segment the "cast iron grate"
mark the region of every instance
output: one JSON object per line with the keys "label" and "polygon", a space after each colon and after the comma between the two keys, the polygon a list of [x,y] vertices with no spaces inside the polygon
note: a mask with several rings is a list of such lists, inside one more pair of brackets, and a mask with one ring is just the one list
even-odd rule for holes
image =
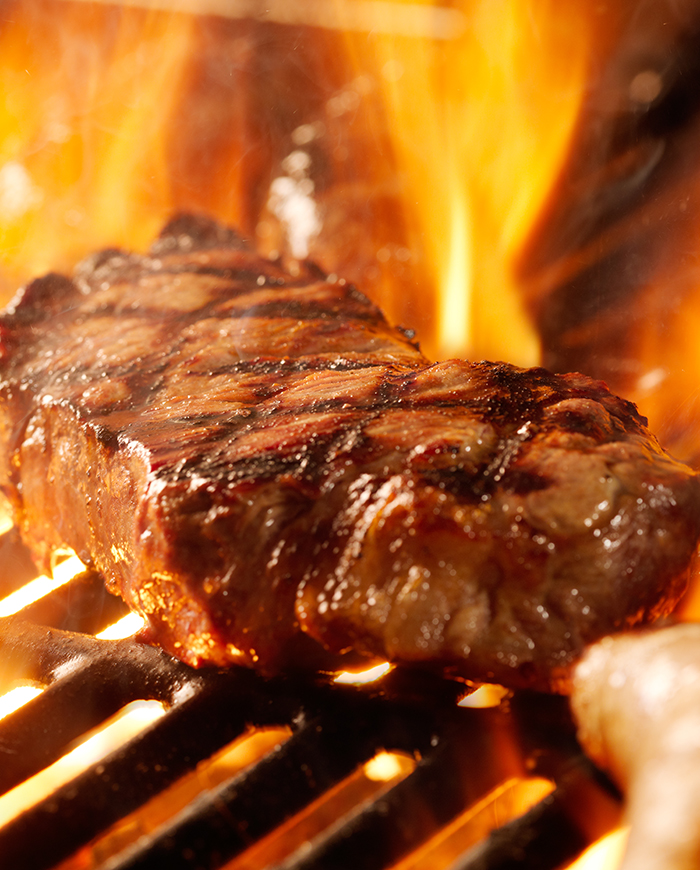
{"label": "cast iron grate", "polygon": [[[511,868],[550,870],[561,866],[616,823],[620,811],[616,795],[579,750],[564,699],[523,695],[497,708],[467,709],[456,706],[461,686],[426,676],[395,671],[371,687],[358,688],[296,679],[267,680],[247,670],[193,671],[158,650],[132,640],[102,641],[93,635],[122,614],[124,605],[104,592],[97,578],[85,573],[16,616],[0,619],[0,681],[31,681],[47,687],[41,695],[0,722],[0,791],[2,795],[63,755],[69,745],[134,700],[158,700],[167,712],[139,735],[0,828],[1,865],[39,870],[56,866],[253,727],[287,726],[292,736],[253,765],[198,796],[168,822],[100,865],[108,870],[220,868],[347,777],[381,750],[407,754],[418,762],[410,775],[347,814],[273,866],[306,870],[392,867],[511,776],[542,776],[553,781],[556,789],[522,817],[504,825],[452,864],[454,870],[505,870]],[[21,576],[21,555],[8,560]],[[0,544],[0,558],[10,553],[8,542]]]}

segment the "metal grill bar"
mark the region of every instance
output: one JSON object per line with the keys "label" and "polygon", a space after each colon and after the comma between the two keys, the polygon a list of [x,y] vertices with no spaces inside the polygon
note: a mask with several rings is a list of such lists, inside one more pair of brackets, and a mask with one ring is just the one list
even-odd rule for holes
{"label": "metal grill bar", "polygon": [[[426,675],[395,671],[375,686],[362,689],[291,679],[266,680],[248,670],[194,671],[159,651],[132,640],[108,641],[38,625],[16,616],[0,620],[0,674],[6,684],[15,679],[32,680],[48,686],[42,695],[0,723],[0,789],[4,792],[62,755],[73,741],[133,700],[159,700],[169,710],[143,733],[0,829],[0,854],[8,865],[47,870],[91,841],[253,727],[286,726],[293,732],[288,741],[251,767],[201,795],[162,827],[102,865],[107,870],[219,868],[319,798],[381,750],[405,752],[419,761],[413,773],[378,796],[354,808],[302,850],[281,861],[280,870],[363,867],[372,870],[391,867],[505,780],[533,772],[559,783],[557,791],[526,816],[506,826],[454,866],[460,870],[504,870],[511,867],[551,870],[614,824],[620,812],[613,790],[598,778],[576,744],[564,699],[522,695],[507,707],[480,710],[456,707],[461,686]],[[85,608],[61,605],[82,595],[100,596],[92,581],[84,577],[28,609],[31,616],[86,625]],[[593,825],[584,806],[607,804]],[[112,613],[110,602],[102,602],[104,613]]]}
{"label": "metal grill bar", "polygon": [[[583,796],[581,792],[588,792],[597,775],[591,770],[581,769],[563,785],[523,816],[497,829],[484,841],[453,864],[448,870],[554,870],[571,861],[595,840],[603,836],[620,821],[621,807],[612,787],[603,782],[594,798],[599,804],[599,809],[591,813],[591,819],[580,819],[581,807],[591,807],[591,802],[585,801],[576,806]],[[600,812],[600,805],[604,805],[605,813]]]}
{"label": "metal grill bar", "polygon": [[[424,756],[414,774],[346,821],[289,866],[357,867],[358,859],[365,868],[385,868],[428,837],[512,771],[512,767],[494,755],[494,737],[500,729],[489,727],[482,717],[463,717],[460,710],[439,708],[440,716],[426,715],[393,702],[335,694],[322,700],[324,710],[303,726],[285,746],[249,774],[236,778],[186,811],[156,837],[137,846],[132,855],[109,866],[123,870],[157,866],[159,860],[171,868],[190,868],[188,853],[200,855],[206,846],[222,861],[229,859],[341,780],[380,750],[399,750]],[[316,707],[321,699],[307,696],[305,709]],[[232,818],[245,835],[231,827]]]}

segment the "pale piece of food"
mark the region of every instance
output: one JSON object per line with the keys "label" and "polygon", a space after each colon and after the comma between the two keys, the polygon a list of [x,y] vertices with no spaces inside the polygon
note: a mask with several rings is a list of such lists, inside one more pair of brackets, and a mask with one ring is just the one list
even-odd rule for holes
{"label": "pale piece of food", "polygon": [[51,274],[20,291],[0,320],[0,487],[12,502],[16,523],[42,568],[55,548],[68,545],[145,619],[152,639],[191,665],[247,664],[270,674],[283,669],[335,668],[351,657],[427,668],[477,681],[566,692],[571,665],[587,645],[612,632],[653,621],[669,611],[682,593],[700,529],[700,486],[695,474],[662,451],[634,407],[586,376],[522,369],[502,363],[430,362],[405,333],[390,327],[376,306],[354,288],[305,266],[295,275],[256,254],[233,232],[205,219],[181,218],[171,223],[148,256],[106,251],[80,266],[73,279]]}
{"label": "pale piece of food", "polygon": [[626,793],[626,821],[631,828],[622,870],[696,870],[700,865],[700,624],[682,624],[671,627],[605,638],[591,647],[573,671],[571,706],[579,728],[579,738],[588,755],[611,775]]}

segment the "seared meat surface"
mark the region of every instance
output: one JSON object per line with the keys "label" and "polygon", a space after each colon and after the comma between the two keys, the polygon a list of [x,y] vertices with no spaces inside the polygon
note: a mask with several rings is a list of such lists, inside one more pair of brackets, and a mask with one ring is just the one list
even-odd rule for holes
{"label": "seared meat surface", "polygon": [[669,611],[682,593],[700,529],[700,489],[695,475],[661,450],[632,406],[584,376],[454,360],[433,364],[357,290],[307,269],[295,276],[256,255],[234,233],[199,218],[172,221],[147,257],[108,250],[81,265],[72,279],[50,274],[20,292],[0,320],[0,484],[12,503],[22,533],[43,568],[56,547],[67,545],[102,572],[109,586],[147,618],[152,639],[192,665],[246,663],[270,672],[293,667],[334,667],[347,655],[441,669],[473,679],[564,691],[571,664],[586,645],[608,633],[652,620]]}

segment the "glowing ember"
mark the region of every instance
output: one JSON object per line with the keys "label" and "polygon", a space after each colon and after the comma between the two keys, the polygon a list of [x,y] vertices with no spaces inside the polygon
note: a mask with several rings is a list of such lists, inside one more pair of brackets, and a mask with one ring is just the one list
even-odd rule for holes
{"label": "glowing ember", "polygon": [[393,667],[390,663],[385,662],[363,671],[355,672],[342,672],[334,678],[334,682],[338,684],[351,685],[364,685],[376,681],[391,671]]}

